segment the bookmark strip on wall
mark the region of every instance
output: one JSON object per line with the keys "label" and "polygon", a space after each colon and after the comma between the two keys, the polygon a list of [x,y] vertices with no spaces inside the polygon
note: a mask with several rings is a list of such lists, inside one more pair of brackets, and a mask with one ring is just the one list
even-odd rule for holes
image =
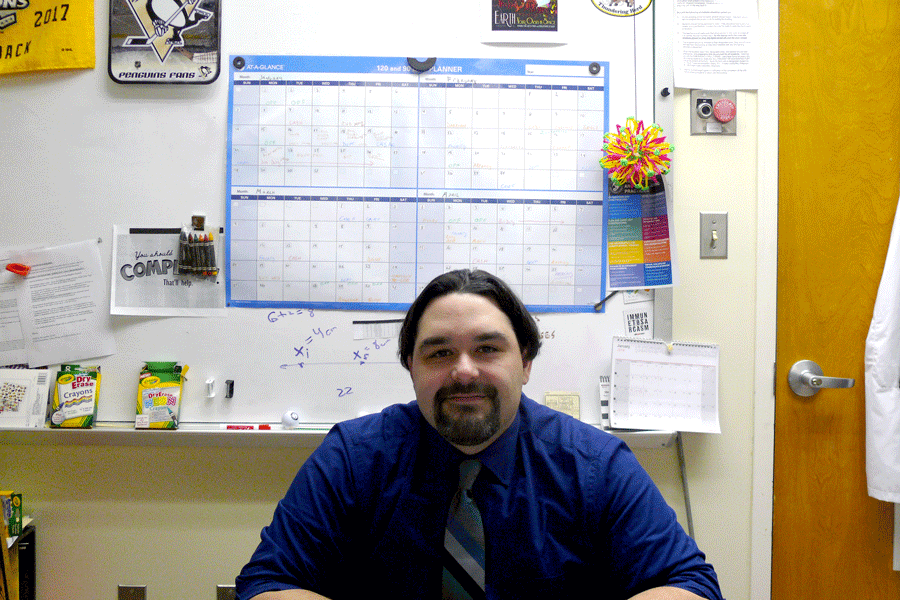
{"label": "bookmark strip on wall", "polygon": [[160,83],[209,84],[218,77],[220,69],[220,0],[110,0],[109,52],[109,75],[116,83]]}

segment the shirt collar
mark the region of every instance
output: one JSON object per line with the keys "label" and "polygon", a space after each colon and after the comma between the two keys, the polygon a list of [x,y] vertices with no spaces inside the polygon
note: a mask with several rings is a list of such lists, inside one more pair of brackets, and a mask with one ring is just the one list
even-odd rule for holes
{"label": "shirt collar", "polygon": [[452,472],[456,474],[456,465],[466,458],[475,458],[481,461],[483,466],[492,473],[504,487],[509,487],[516,461],[517,442],[522,420],[522,412],[527,399],[523,394],[520,400],[520,404],[512,423],[495,441],[482,451],[474,455],[467,455],[457,449],[445,439],[420,415],[421,422],[425,429],[424,433],[429,456],[428,463],[432,469],[443,470],[450,468]]}
{"label": "shirt collar", "polygon": [[505,487],[509,487],[516,461],[517,442],[521,421],[522,403],[524,399],[524,394],[513,421],[507,429],[491,444],[479,453],[475,455],[482,463],[498,480]]}

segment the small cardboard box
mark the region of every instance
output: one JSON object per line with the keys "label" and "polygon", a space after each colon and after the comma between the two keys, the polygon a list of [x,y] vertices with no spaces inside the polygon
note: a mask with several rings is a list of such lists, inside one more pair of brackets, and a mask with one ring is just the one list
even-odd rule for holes
{"label": "small cardboard box", "polygon": [[188,367],[174,361],[150,361],[145,364],[139,376],[135,429],[177,429],[181,403],[181,397]]}
{"label": "small cardboard box", "polygon": [[8,534],[11,538],[21,535],[23,522],[22,509],[22,494],[11,491],[0,491],[0,503],[2,503],[4,521],[7,522]]}
{"label": "small cardboard box", "polygon": [[92,428],[97,416],[99,399],[100,379],[100,366],[83,366],[71,364],[62,364],[57,374],[51,406],[49,424],[51,428]]}

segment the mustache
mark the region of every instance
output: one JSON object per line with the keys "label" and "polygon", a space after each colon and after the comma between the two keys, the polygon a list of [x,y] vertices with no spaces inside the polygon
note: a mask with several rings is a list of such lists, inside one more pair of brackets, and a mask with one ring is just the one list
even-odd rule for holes
{"label": "mustache", "polygon": [[438,404],[446,400],[451,396],[458,395],[483,395],[489,398],[495,398],[498,394],[496,387],[490,384],[481,382],[471,382],[465,384],[456,382],[438,389],[435,395],[435,399]]}

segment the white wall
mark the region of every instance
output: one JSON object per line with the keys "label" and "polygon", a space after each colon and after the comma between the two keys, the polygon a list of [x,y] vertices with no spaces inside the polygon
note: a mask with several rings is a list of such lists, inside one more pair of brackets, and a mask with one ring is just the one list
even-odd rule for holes
{"label": "white wall", "polygon": [[[754,369],[756,234],[756,93],[738,92],[739,129],[736,137],[690,137],[687,119],[676,120],[676,143],[681,161],[675,187],[677,232],[682,283],[673,292],[673,337],[720,344],[720,417],[722,436],[686,436],[686,456],[697,540],[719,573],[726,598],[747,598],[749,581],[751,464]],[[728,211],[728,256],[726,260],[699,259],[699,211]],[[688,92],[678,91],[681,116],[689,112]]]}

